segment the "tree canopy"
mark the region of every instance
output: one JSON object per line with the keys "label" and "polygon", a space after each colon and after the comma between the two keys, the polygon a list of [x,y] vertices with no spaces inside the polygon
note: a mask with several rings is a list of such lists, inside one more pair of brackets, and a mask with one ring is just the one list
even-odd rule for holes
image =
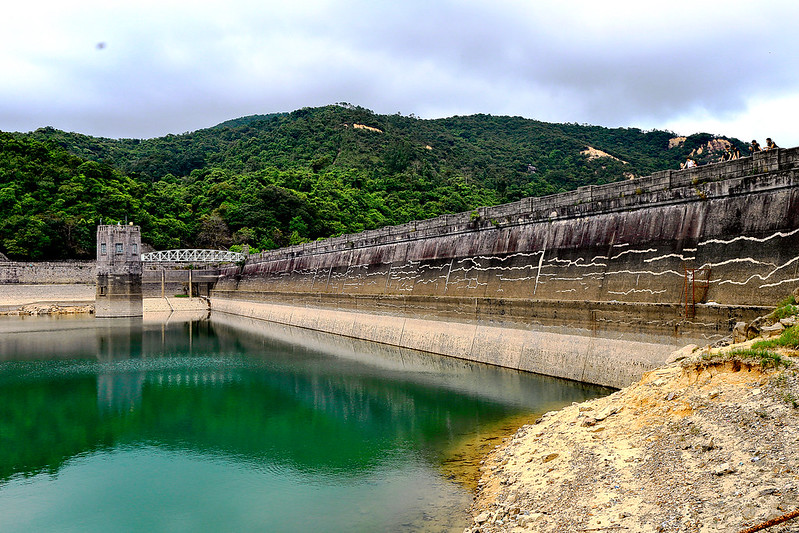
{"label": "tree canopy", "polygon": [[[107,139],[66,132],[47,127],[25,134],[0,132],[0,252],[13,259],[54,259],[94,257],[95,224],[129,220],[141,225],[143,240],[157,249],[184,247],[234,247],[244,245],[265,249],[513,201],[523,197],[551,194],[590,184],[601,184],[678,166],[691,153],[700,163],[715,160],[720,155],[708,133],[679,139],[671,132],[543,122],[515,117],[477,115],[431,120],[399,115],[381,115],[347,103],[283,113],[238,118],[208,129],[150,139]],[[740,140],[729,140],[744,149]]]}

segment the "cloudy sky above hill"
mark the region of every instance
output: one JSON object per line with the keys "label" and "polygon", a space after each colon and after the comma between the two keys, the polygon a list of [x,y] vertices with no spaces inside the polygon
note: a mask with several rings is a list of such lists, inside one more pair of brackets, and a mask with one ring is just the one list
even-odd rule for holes
{"label": "cloudy sky above hill", "polygon": [[778,0],[757,4],[749,2],[657,2],[497,0],[374,0],[214,1],[62,2],[33,0],[5,5],[0,31],[0,131],[28,131],[43,126],[107,137],[151,137],[200,129],[233,118],[347,101],[385,115],[399,112],[429,118],[479,113],[522,116],[546,121],[666,129],[685,135],[703,131],[763,142],[768,135],[783,147],[799,145],[799,1]]}

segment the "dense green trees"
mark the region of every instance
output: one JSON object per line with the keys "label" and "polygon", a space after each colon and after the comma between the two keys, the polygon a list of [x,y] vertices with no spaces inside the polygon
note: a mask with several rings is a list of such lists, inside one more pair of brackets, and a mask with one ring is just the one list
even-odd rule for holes
{"label": "dense green trees", "polygon": [[141,200],[145,186],[105,164],[85,160],[31,139],[0,133],[0,244],[0,249],[11,258],[38,259],[69,257],[89,257],[94,255],[95,226],[103,216],[106,221],[120,221],[127,216],[144,218]]}
{"label": "dense green trees", "polygon": [[[348,103],[286,113],[242,117],[205,130],[147,140],[98,138],[46,128],[27,134],[0,133],[0,251],[15,259],[86,258],[94,255],[94,227],[97,223],[130,220],[141,225],[145,242],[159,249],[187,246],[226,247],[247,244],[257,248],[268,248],[471,209],[649,173],[664,168],[677,168],[687,155],[711,138],[707,134],[696,135],[669,149],[670,132],[564,124],[550,124],[521,118],[478,115],[429,121],[398,115],[381,116]],[[614,156],[591,159],[580,153],[590,146]],[[706,150],[700,159],[719,156]]]}

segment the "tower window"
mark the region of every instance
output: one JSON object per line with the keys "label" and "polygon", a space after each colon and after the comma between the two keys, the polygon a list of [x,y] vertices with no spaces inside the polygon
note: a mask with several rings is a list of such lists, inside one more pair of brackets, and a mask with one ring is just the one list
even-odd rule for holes
{"label": "tower window", "polygon": [[101,243],[100,245],[100,249],[101,255],[106,255],[107,253],[106,247],[106,243]]}
{"label": "tower window", "polygon": [[116,243],[115,246],[115,253],[118,254],[123,254],[123,244],[121,243]]}

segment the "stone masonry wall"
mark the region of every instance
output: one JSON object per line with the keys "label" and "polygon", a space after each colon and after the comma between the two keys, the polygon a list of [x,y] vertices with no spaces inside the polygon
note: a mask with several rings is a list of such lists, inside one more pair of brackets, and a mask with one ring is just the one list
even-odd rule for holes
{"label": "stone masonry wall", "polygon": [[767,151],[748,158],[682,171],[665,171],[646,177],[608,185],[584,187],[569,193],[517,202],[288,248],[253,256],[241,271],[230,267],[216,287],[216,295],[247,297],[260,294],[337,295],[343,297],[462,298],[562,302],[595,302],[675,306],[679,308],[702,306],[771,306],[799,284],[799,149]]}
{"label": "stone masonry wall", "polygon": [[[527,198],[514,203],[315,242],[252,256],[244,266],[225,269],[211,296],[213,310],[545,374],[618,387],[631,383],[647,370],[662,364],[670,351],[667,343],[654,344],[628,339],[648,328],[672,328],[676,343],[678,330],[707,338],[727,333],[736,320],[757,317],[799,284],[799,148],[760,153],[752,157],[681,171],[663,171],[647,177],[540,198]],[[586,331],[587,335],[564,334],[551,325]],[[621,333],[600,336],[603,329]]]}
{"label": "stone masonry wall", "polygon": [[0,284],[89,284],[94,285],[96,281],[96,268],[95,261],[62,261],[58,262],[0,262]]}

